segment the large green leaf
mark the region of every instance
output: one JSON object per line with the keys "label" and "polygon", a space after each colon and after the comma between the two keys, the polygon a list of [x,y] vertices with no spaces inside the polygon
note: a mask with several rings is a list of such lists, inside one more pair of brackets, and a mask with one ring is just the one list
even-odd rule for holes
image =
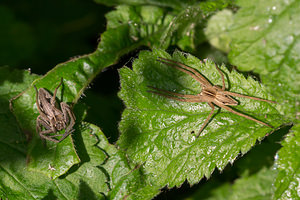
{"label": "large green leaf", "polygon": [[300,21],[300,1],[296,0],[289,1],[279,0],[261,1],[257,0],[253,1],[239,0],[238,4],[241,8],[234,16],[234,22],[230,29],[230,36],[232,40],[231,47],[231,51],[229,55],[232,64],[237,65],[242,70],[253,70],[261,74],[262,81],[268,87],[270,92],[274,95],[277,101],[282,104],[284,113],[295,121],[299,102],[300,86],[300,72],[298,67],[300,63],[299,54],[300,44],[299,39]]}
{"label": "large green leaf", "polygon": [[[14,119],[8,108],[8,100],[30,85],[38,76],[34,75],[30,75],[28,71],[13,71],[6,67],[0,69],[1,79],[2,83],[0,89],[1,108],[0,121],[1,140],[0,145],[0,198],[21,200],[40,199],[106,199],[105,196],[117,199],[127,196],[132,198],[147,199],[151,198],[159,192],[158,187],[153,187],[147,183],[146,179],[142,173],[142,167],[136,168],[131,168],[125,155],[113,146],[109,144],[106,138],[99,128],[92,124],[84,123],[77,126],[79,134],[74,135],[76,147],[78,154],[81,159],[81,163],[72,167],[66,174],[57,179],[53,180],[41,173],[29,171],[27,166],[26,145],[26,138],[18,127],[18,123]],[[55,171],[59,169],[54,165],[48,165],[47,171]],[[11,74],[9,77],[8,72]],[[140,180],[137,184],[137,180]]]}
{"label": "large green leaf", "polygon": [[[36,171],[40,171],[46,174],[50,177],[55,178],[66,172],[72,165],[77,163],[80,161],[76,153],[71,137],[66,138],[65,140],[57,145],[52,142],[47,143],[47,148],[42,144],[41,140],[35,138],[35,133],[36,119],[39,114],[36,105],[36,96],[34,88],[31,86],[13,101],[14,113],[20,125],[24,132],[28,132],[33,138],[30,148],[29,162],[30,162],[29,167]],[[61,77],[63,78],[63,86],[58,91],[57,97],[62,101],[69,103],[72,102],[76,102],[91,79],[103,66],[100,66],[93,62],[89,56],[86,56],[81,58],[59,65],[49,72],[42,78],[33,83],[38,88],[45,88],[51,92],[53,92],[55,87],[59,84]],[[49,166],[55,166],[56,170],[48,170]],[[80,134],[76,130],[73,134]]]}
{"label": "large green leaf", "polygon": [[300,169],[300,125],[296,124],[291,130],[291,131],[284,141],[282,143],[283,147],[280,150],[276,156],[275,166],[278,171],[278,174],[276,178],[275,184],[275,199],[299,199],[300,197],[299,191]]}
{"label": "large green leaf", "polygon": [[[6,147],[10,147],[24,150],[26,139],[25,134],[21,134],[19,129],[18,124],[12,113],[10,112],[9,107],[9,100],[18,94],[29,86],[34,80],[38,78],[38,76],[34,74],[30,75],[30,71],[22,71],[14,70],[8,67],[0,67],[0,119],[1,117],[0,123],[1,133],[0,135],[2,144],[7,144]],[[0,151],[2,153],[5,149],[3,146]],[[14,143],[16,141],[21,144]]]}
{"label": "large green leaf", "polygon": [[[186,94],[197,94],[201,89],[200,85],[191,77],[180,71],[164,65],[156,61],[157,57],[171,57],[163,51],[155,50],[154,52],[142,51],[138,59],[133,62],[133,70],[126,68],[120,69],[121,85],[121,91],[119,95],[123,100],[126,106],[120,125],[121,136],[117,144],[128,153],[130,159],[137,163],[144,163],[146,170],[161,187],[167,184],[171,187],[181,185],[186,179],[192,184],[196,183],[204,176],[209,177],[215,167],[222,170],[229,162],[233,162],[240,152],[245,153],[255,144],[256,140],[261,140],[266,134],[270,133],[272,129],[226,111],[222,109],[214,113],[214,117],[198,138],[194,135],[200,129],[201,125],[207,117],[211,109],[206,103],[189,103],[172,100],[147,92],[150,86]],[[246,99],[238,98],[241,104],[234,108],[277,127],[283,122],[282,116],[277,111],[274,104]],[[250,77],[248,79],[235,71],[230,72],[222,65],[221,70],[226,73],[226,85],[230,84],[230,91],[272,100],[272,97],[266,93],[261,85]],[[220,75],[211,61],[202,62],[189,54],[186,59],[183,53],[176,52],[171,59],[179,61],[198,70],[209,79],[211,83],[221,85]]]}

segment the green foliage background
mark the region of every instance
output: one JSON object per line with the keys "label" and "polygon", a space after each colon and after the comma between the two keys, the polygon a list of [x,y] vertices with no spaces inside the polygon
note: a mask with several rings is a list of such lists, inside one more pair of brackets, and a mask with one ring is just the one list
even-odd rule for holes
{"label": "green foliage background", "polygon": [[[282,1],[210,0],[206,1],[142,0],[96,0],[92,2],[63,0],[58,2],[46,1],[37,4],[33,1],[2,1],[0,5],[0,182],[0,199],[202,199],[300,199],[299,181],[300,177],[299,81],[300,77],[299,58],[300,2],[296,0]],[[210,107],[205,103],[191,103],[175,101],[148,92],[150,86],[185,94],[198,94],[201,90],[200,84],[186,74],[156,61],[159,56],[178,61],[196,69],[213,84],[222,85],[215,63],[225,74],[226,86],[230,91],[277,101],[278,105],[236,97],[240,104],[234,109],[273,125],[273,129],[243,118],[221,109],[216,109],[213,118],[198,139],[195,134],[210,112]],[[57,99],[72,105],[76,118],[75,132],[59,144],[47,142],[45,146],[35,132],[35,126],[37,114],[34,85],[52,92],[59,83],[62,76],[64,80],[63,87],[58,91]]]}

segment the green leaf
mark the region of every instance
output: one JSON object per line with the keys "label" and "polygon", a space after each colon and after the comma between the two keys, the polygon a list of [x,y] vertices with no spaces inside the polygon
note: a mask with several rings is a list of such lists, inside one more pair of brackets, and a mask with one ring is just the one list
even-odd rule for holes
{"label": "green leaf", "polygon": [[278,102],[284,105],[282,108],[286,116],[289,116],[293,120],[295,120],[300,97],[299,66],[300,62],[299,55],[300,42],[299,38],[300,18],[300,2],[296,0],[289,1],[279,0],[261,1],[257,0],[253,1],[241,0],[237,2],[241,8],[234,16],[234,22],[230,29],[230,36],[232,41],[231,46],[231,51],[229,55],[231,63],[237,66],[242,70],[253,70],[261,74],[262,81],[267,86],[269,90],[275,97]]}
{"label": "green leaf", "polygon": [[[109,31],[119,31],[121,28],[126,34],[123,39],[128,43],[133,43],[137,45],[143,45],[151,47],[154,46],[159,46],[161,41],[160,40],[162,33],[169,25],[174,16],[163,9],[158,7],[152,6],[130,6],[122,5],[117,7],[117,10],[111,12],[106,15],[108,20],[107,27]],[[125,41],[120,40],[116,40],[117,43]]]}
{"label": "green leaf", "polygon": [[[152,186],[147,183],[146,179],[142,173],[142,167],[136,168],[131,168],[124,153],[116,149],[113,145],[109,144],[106,138],[99,128],[94,125],[86,123],[82,123],[79,127],[81,134],[74,136],[78,153],[81,159],[81,163],[72,167],[66,174],[57,179],[53,180],[42,174],[37,172],[28,171],[26,165],[26,154],[15,148],[9,148],[1,141],[0,181],[0,198],[16,199],[23,200],[48,198],[57,199],[78,199],[82,198],[95,199],[105,199],[105,196],[119,198],[127,196],[131,198],[138,197],[141,199],[150,199],[159,192],[158,187]],[[56,166],[49,166],[48,170],[53,171],[57,170]]]}
{"label": "green leaf", "polygon": [[[82,123],[79,127],[81,134],[74,136],[76,143],[76,148],[81,159],[80,165],[76,165],[71,168],[68,173],[61,177],[57,179],[53,180],[47,178],[49,186],[48,191],[48,195],[50,195],[50,191],[52,191],[54,197],[58,199],[78,199],[82,198],[95,199],[105,199],[105,194],[107,194],[109,187],[107,183],[108,177],[106,171],[101,168],[101,164],[105,162],[108,158],[108,154],[107,152],[110,148],[114,148],[107,141],[104,135],[99,128],[94,125],[86,123]],[[52,165],[47,169],[50,171],[55,171],[57,170],[56,166]],[[45,184],[40,187],[44,187],[48,185]]]}
{"label": "green leaf", "polygon": [[[157,57],[164,57],[178,61],[196,69],[209,79],[211,83],[218,85],[222,84],[220,75],[211,61],[202,62],[188,54],[186,59],[183,53],[177,52],[171,57],[163,51],[155,50],[154,52],[142,51],[138,59],[133,62],[133,70],[126,68],[120,69],[121,89],[119,95],[126,105],[120,124],[121,135],[117,144],[128,153],[130,159],[137,163],[144,163],[145,169],[153,179],[161,186],[167,185],[171,187],[181,185],[186,179],[192,184],[199,182],[203,176],[209,177],[216,166],[221,171],[229,162],[233,163],[240,152],[245,153],[255,144],[256,140],[260,140],[273,129],[220,109],[214,113],[214,117],[201,134],[199,138],[194,137],[212,109],[205,103],[190,103],[173,100],[150,93],[147,85],[184,94],[198,94],[201,89],[200,85],[191,77],[180,71],[156,61]],[[238,97],[240,104],[235,109],[268,123],[276,127],[282,123],[282,117],[275,108],[275,105],[264,102],[256,101]],[[272,100],[272,97],[266,93],[261,85],[250,77],[248,79],[235,71],[230,72],[222,65],[221,69],[226,75],[226,83],[230,85],[230,91]]]}
{"label": "green leaf", "polygon": [[[27,88],[38,76],[30,73],[29,71],[13,70],[8,67],[0,67],[0,144],[0,198],[19,199],[33,199],[33,196],[44,194],[47,192],[46,184],[44,179],[37,176],[32,172],[27,172],[26,167],[26,144],[28,137],[20,129],[17,121],[9,109],[9,100]],[[40,188],[40,190],[35,190],[40,184],[44,185],[44,188]]]}
{"label": "green leaf", "polygon": [[24,155],[26,152],[26,135],[28,140],[28,135],[22,133],[15,118],[9,109],[9,100],[18,94],[29,86],[34,80],[38,78],[38,76],[33,74],[30,75],[30,71],[24,71],[14,70],[9,67],[0,67],[0,134],[0,152],[3,157],[1,156],[0,162],[6,158],[11,156],[13,158],[8,152]]}
{"label": "green leaf", "polygon": [[[59,199],[75,199],[81,196],[91,199],[105,199],[101,193],[106,194],[111,190],[120,195],[125,194],[133,197],[137,196],[143,199],[152,197],[160,191],[158,189],[146,184],[142,175],[131,169],[124,154],[119,151],[112,145],[110,145],[104,135],[98,127],[86,123],[78,127],[79,134],[75,135],[76,148],[81,160],[81,164],[73,166],[66,175],[58,179],[52,180],[46,176],[37,172],[28,171],[26,151],[26,138],[18,127],[18,123],[10,112],[9,107],[9,99],[29,87],[31,83],[40,76],[32,74],[28,71],[12,70],[8,67],[0,67],[0,78],[1,82],[0,91],[0,111],[0,130],[1,134],[0,141],[0,198],[17,199],[40,199],[53,196]],[[50,174],[60,169],[54,164],[45,165]],[[134,183],[137,179],[141,180],[138,185]],[[108,183],[112,179],[114,183]],[[120,173],[114,174],[117,170]],[[125,174],[123,178],[121,173]],[[145,186],[144,190],[142,186]]]}
{"label": "green leaf", "polygon": [[272,183],[275,177],[277,171],[273,170],[264,168],[263,169],[258,172],[258,173],[248,177],[244,177],[240,179],[236,180],[232,188],[232,194],[229,198],[229,199],[236,200],[251,200],[249,199],[258,200],[263,200],[272,199],[272,193],[273,195],[272,187]]}
{"label": "green leaf", "polygon": [[[87,195],[91,195],[94,199],[105,199],[104,197],[111,199],[122,199],[125,197],[129,198],[138,194],[140,195],[138,199],[149,199],[159,192],[159,188],[151,186],[147,183],[143,174],[141,174],[141,168],[131,168],[128,163],[128,161],[124,153],[116,149],[113,145],[109,144],[105,136],[97,126],[87,123],[83,123],[81,127],[82,139],[82,144],[75,145],[82,154],[83,162],[80,166],[74,166],[66,176],[62,178],[54,180],[54,184],[57,188],[54,194],[61,199],[61,194],[67,194],[67,199],[75,199],[77,194],[86,199]],[[76,141],[80,141],[80,137],[78,137]],[[143,193],[139,194],[140,189]],[[84,183],[85,187],[82,186]]]}
{"label": "green leaf", "polygon": [[223,51],[224,52],[229,52],[230,48],[229,47],[231,40],[230,36],[228,34],[228,30],[231,25],[232,25],[233,19],[232,15],[233,15],[231,10],[225,9],[223,10],[218,12],[209,19],[205,30],[205,34],[210,43],[215,47]]}
{"label": "green leaf", "polygon": [[[140,169],[138,165],[136,168],[130,171],[128,171],[125,167],[125,169],[120,167],[118,170],[114,169],[113,175],[115,175],[115,177],[111,177],[119,182],[114,183],[114,187],[109,193],[108,198],[111,199],[133,199],[131,200],[140,199],[138,200],[147,199],[151,199],[160,192],[160,187],[155,185],[153,185],[147,182],[146,177],[146,176],[141,169]],[[124,172],[128,172],[125,175]],[[121,163],[124,164],[124,161]]]}
{"label": "green leaf", "polygon": [[215,1],[208,1],[193,5],[181,10],[173,19],[162,35],[160,41],[160,48],[167,48],[171,39],[172,43],[178,45],[182,49],[186,51],[190,51],[192,52],[196,51],[198,46],[202,43],[206,41],[203,29],[205,28],[206,22],[209,16],[213,14],[218,10],[225,8],[229,5],[231,1],[223,0],[219,0]]}
{"label": "green leaf", "polygon": [[[142,167],[138,166],[134,168],[131,168],[125,154],[109,143],[105,136],[97,126],[87,123],[83,123],[81,129],[83,144],[75,145],[78,147],[78,151],[82,153],[81,157],[83,157],[83,163],[79,168],[75,166],[70,171],[64,179],[55,179],[56,186],[61,184],[60,190],[68,191],[66,184],[74,187],[74,185],[78,187],[83,181],[87,184],[92,192],[98,197],[104,197],[99,193],[102,193],[110,199],[122,199],[126,197],[130,199],[134,197],[140,197],[136,199],[149,199],[159,192],[159,187],[148,184],[145,175],[143,174]],[[82,195],[88,194],[88,189]]]}
{"label": "green leaf", "polygon": [[[209,188],[205,186],[199,190],[192,196],[187,199],[191,200],[195,199],[215,200],[219,199],[221,200],[225,199],[232,200],[271,200],[273,192],[272,189],[272,181],[275,179],[276,171],[266,168],[262,168],[259,172],[250,176],[243,177],[238,179],[234,180],[234,184],[224,183],[222,185],[218,185],[219,183],[212,182],[210,186],[215,188]],[[217,187],[212,184],[217,184],[218,186]]]}
{"label": "green leaf", "polygon": [[244,177],[235,181],[235,182],[232,189],[233,189],[232,195],[228,198],[230,199],[235,200],[251,200],[249,199],[258,200],[263,200],[272,199],[272,193],[273,195],[272,187],[272,183],[275,177],[277,171],[273,170],[264,168],[263,169],[258,172],[258,173],[253,175],[249,177]]}
{"label": "green leaf", "polygon": [[275,199],[296,199],[300,198],[299,190],[300,170],[300,148],[299,150],[300,142],[300,124],[296,124],[291,130],[290,132],[282,143],[282,147],[276,156],[275,166],[278,172],[275,183],[274,182],[275,188]]}
{"label": "green leaf", "polygon": [[[14,113],[23,131],[29,133],[33,139],[29,147],[29,159],[30,163],[29,166],[32,170],[42,172],[55,179],[66,172],[71,166],[79,162],[80,160],[77,155],[71,137],[67,137],[64,141],[56,145],[52,142],[47,142],[46,148],[35,134],[36,119],[39,114],[36,105],[36,92],[32,86],[13,101]],[[46,74],[47,75],[33,83],[38,88],[45,88],[52,93],[59,83],[62,76],[63,78],[63,85],[59,89],[57,95],[61,102],[63,101],[68,103],[77,101],[86,85],[91,81],[90,78],[94,76],[101,68],[91,61],[91,58],[86,56],[70,62],[59,65]],[[56,171],[48,170],[49,166],[55,166]],[[76,130],[73,134],[80,134]]]}
{"label": "green leaf", "polygon": [[208,10],[202,9],[201,5],[194,5],[184,9],[173,18],[168,27],[166,27],[160,39],[160,44],[158,47],[166,49],[169,45],[170,41],[171,42],[178,45],[181,49],[193,51],[197,46],[200,43],[204,41],[204,37],[203,28],[204,20],[212,10]]}

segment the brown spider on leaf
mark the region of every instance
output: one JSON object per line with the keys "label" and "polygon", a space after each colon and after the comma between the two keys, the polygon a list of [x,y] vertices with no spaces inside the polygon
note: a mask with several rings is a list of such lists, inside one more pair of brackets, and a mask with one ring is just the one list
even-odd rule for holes
{"label": "brown spider on leaf", "polygon": [[250,99],[272,103],[276,103],[275,101],[267,100],[255,97],[252,97],[232,92],[225,90],[225,85],[224,76],[220,69],[216,65],[216,68],[220,74],[222,79],[222,88],[218,86],[212,84],[203,76],[197,71],[193,68],[176,61],[171,60],[159,57],[158,61],[167,65],[175,68],[193,77],[197,81],[201,84],[202,90],[199,94],[195,95],[181,94],[149,86],[153,91],[147,91],[153,93],[172,99],[179,101],[186,102],[192,102],[196,103],[201,102],[207,102],[212,109],[196,136],[197,138],[206,126],[211,118],[215,108],[215,105],[225,109],[230,112],[248,119],[266,126],[273,128],[271,125],[265,123],[254,118],[238,112],[228,106],[235,106],[239,103],[230,96],[249,98]]}

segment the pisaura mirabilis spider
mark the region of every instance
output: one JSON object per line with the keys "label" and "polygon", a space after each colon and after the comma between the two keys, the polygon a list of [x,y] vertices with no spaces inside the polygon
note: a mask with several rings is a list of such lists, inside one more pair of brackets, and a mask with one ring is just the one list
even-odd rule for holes
{"label": "pisaura mirabilis spider", "polygon": [[[72,111],[68,105],[64,102],[60,102],[60,109],[56,107],[56,94],[58,89],[62,84],[63,80],[61,77],[61,81],[55,89],[52,97],[49,92],[45,89],[41,87],[38,91],[35,85],[34,86],[36,93],[36,104],[40,115],[36,118],[36,130],[40,137],[43,139],[49,140],[58,143],[64,139],[74,131],[73,127],[75,123],[75,117]],[[62,129],[66,129],[64,134],[55,134]],[[43,126],[45,130],[42,130],[41,126]],[[60,136],[63,136],[59,139],[56,139]],[[55,135],[50,135],[53,134]]]}
{"label": "pisaura mirabilis spider", "polygon": [[162,63],[175,68],[189,75],[201,84],[202,88],[201,92],[199,94],[195,95],[181,94],[149,86],[152,90],[147,91],[162,96],[179,101],[186,102],[192,102],[196,103],[201,102],[207,102],[212,109],[199,131],[196,135],[197,138],[206,126],[211,118],[213,113],[214,113],[215,105],[221,108],[223,108],[230,112],[248,119],[266,126],[273,128],[272,126],[268,124],[247,115],[238,112],[234,110],[228,106],[235,106],[239,103],[230,96],[249,98],[250,99],[272,103],[276,103],[275,101],[267,100],[255,97],[240,94],[228,91],[225,90],[225,85],[224,76],[220,69],[216,65],[216,68],[220,74],[222,79],[222,88],[216,85],[212,85],[209,81],[196,70],[193,68],[179,62],[159,57],[157,60]]}

